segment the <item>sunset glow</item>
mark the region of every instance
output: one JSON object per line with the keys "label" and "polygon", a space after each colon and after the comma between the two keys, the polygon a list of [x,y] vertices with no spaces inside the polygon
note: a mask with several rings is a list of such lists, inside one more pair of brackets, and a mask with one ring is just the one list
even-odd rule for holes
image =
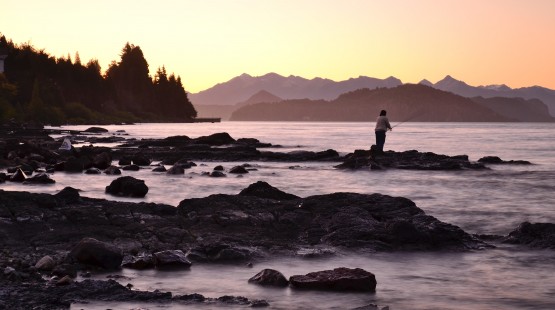
{"label": "sunset glow", "polygon": [[378,1],[354,0],[341,1],[321,0],[258,0],[148,1],[136,0],[105,1],[30,1],[3,0],[0,9],[0,32],[17,44],[28,42],[56,57],[79,54],[83,63],[96,57],[105,71],[111,61],[118,60],[122,47],[128,42],[141,47],[153,73],[163,64],[169,72],[181,75],[186,91],[197,92],[244,73],[257,76],[272,72],[286,76],[295,75],[307,78],[319,77],[342,80],[361,75],[382,78],[394,76],[405,82],[418,82],[423,79],[436,82],[448,74],[471,85],[504,84],[514,88],[537,85],[555,89],[555,17],[555,1],[547,0],[520,1],[516,0],[464,1],[445,1],[437,0],[415,1],[388,0]]}

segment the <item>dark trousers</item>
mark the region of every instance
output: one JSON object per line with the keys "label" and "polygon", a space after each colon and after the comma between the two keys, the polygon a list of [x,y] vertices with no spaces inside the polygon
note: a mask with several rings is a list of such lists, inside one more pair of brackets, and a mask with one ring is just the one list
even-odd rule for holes
{"label": "dark trousers", "polygon": [[386,136],[386,132],[384,131],[375,131],[376,139],[376,144],[378,151],[383,152],[383,148],[385,143]]}

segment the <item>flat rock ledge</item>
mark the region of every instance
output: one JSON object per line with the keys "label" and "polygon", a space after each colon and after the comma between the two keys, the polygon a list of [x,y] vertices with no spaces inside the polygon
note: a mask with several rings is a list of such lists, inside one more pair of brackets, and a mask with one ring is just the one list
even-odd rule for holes
{"label": "flat rock ledge", "polygon": [[400,152],[390,151],[379,153],[372,150],[357,150],[345,156],[344,162],[334,167],[341,169],[370,169],[374,170],[389,169],[422,170],[452,170],[475,169],[487,169],[484,163],[478,162],[471,162],[467,155],[448,156],[448,155],[437,154],[430,152],[420,152],[416,150],[412,150]]}

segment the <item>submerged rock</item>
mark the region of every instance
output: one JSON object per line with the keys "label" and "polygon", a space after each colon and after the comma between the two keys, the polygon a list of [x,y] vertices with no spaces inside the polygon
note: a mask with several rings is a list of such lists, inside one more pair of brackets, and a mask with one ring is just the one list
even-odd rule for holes
{"label": "submerged rock", "polygon": [[291,276],[289,281],[291,286],[295,288],[321,290],[344,291],[366,291],[371,292],[375,291],[377,283],[374,274],[359,268],[352,269],[343,267],[334,269],[309,273],[305,275],[297,275]]}
{"label": "submerged rock", "polygon": [[506,161],[496,156],[486,156],[479,159],[478,162],[488,164],[504,164],[525,165],[531,165],[531,162],[523,160],[512,160]]}

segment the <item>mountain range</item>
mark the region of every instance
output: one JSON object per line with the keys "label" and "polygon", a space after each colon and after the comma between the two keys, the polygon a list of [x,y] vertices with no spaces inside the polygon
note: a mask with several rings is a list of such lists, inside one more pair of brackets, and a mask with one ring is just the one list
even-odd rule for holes
{"label": "mountain range", "polygon": [[[308,79],[297,76],[291,76],[285,77],[275,73],[269,73],[262,76],[254,77],[247,74],[243,74],[228,81],[214,86],[198,93],[189,94],[190,99],[201,116],[219,116],[227,120],[233,111],[247,103],[266,102],[275,102],[277,98],[284,100],[298,99],[325,100],[329,101],[337,98],[342,94],[359,89],[393,88],[403,85],[402,81],[394,77],[380,79],[363,76],[338,82],[328,79],[318,78]],[[538,99],[546,105],[550,114],[555,116],[555,91],[544,87],[536,86],[513,89],[505,85],[471,86],[450,76],[447,76],[434,84],[427,80],[422,80],[420,84],[465,97],[497,98],[496,104],[490,103],[487,104],[503,107],[502,98],[521,98],[522,103],[532,99]],[[506,116],[511,119],[515,119],[514,114],[519,114],[522,110],[513,108],[512,112],[508,111]],[[264,98],[260,93],[265,93]],[[535,104],[542,104],[535,101]]]}
{"label": "mountain range", "polygon": [[360,121],[365,122],[374,121],[381,109],[386,109],[391,120],[396,122],[411,121],[442,122],[512,122],[516,121],[549,122],[555,121],[554,117],[550,116],[545,105],[537,99],[528,100],[520,98],[488,98],[480,97],[468,98],[421,84],[404,84],[396,87],[371,89],[365,88],[345,93],[333,100],[290,99],[272,103],[266,102],[246,105],[233,112],[230,119],[238,121]]}

